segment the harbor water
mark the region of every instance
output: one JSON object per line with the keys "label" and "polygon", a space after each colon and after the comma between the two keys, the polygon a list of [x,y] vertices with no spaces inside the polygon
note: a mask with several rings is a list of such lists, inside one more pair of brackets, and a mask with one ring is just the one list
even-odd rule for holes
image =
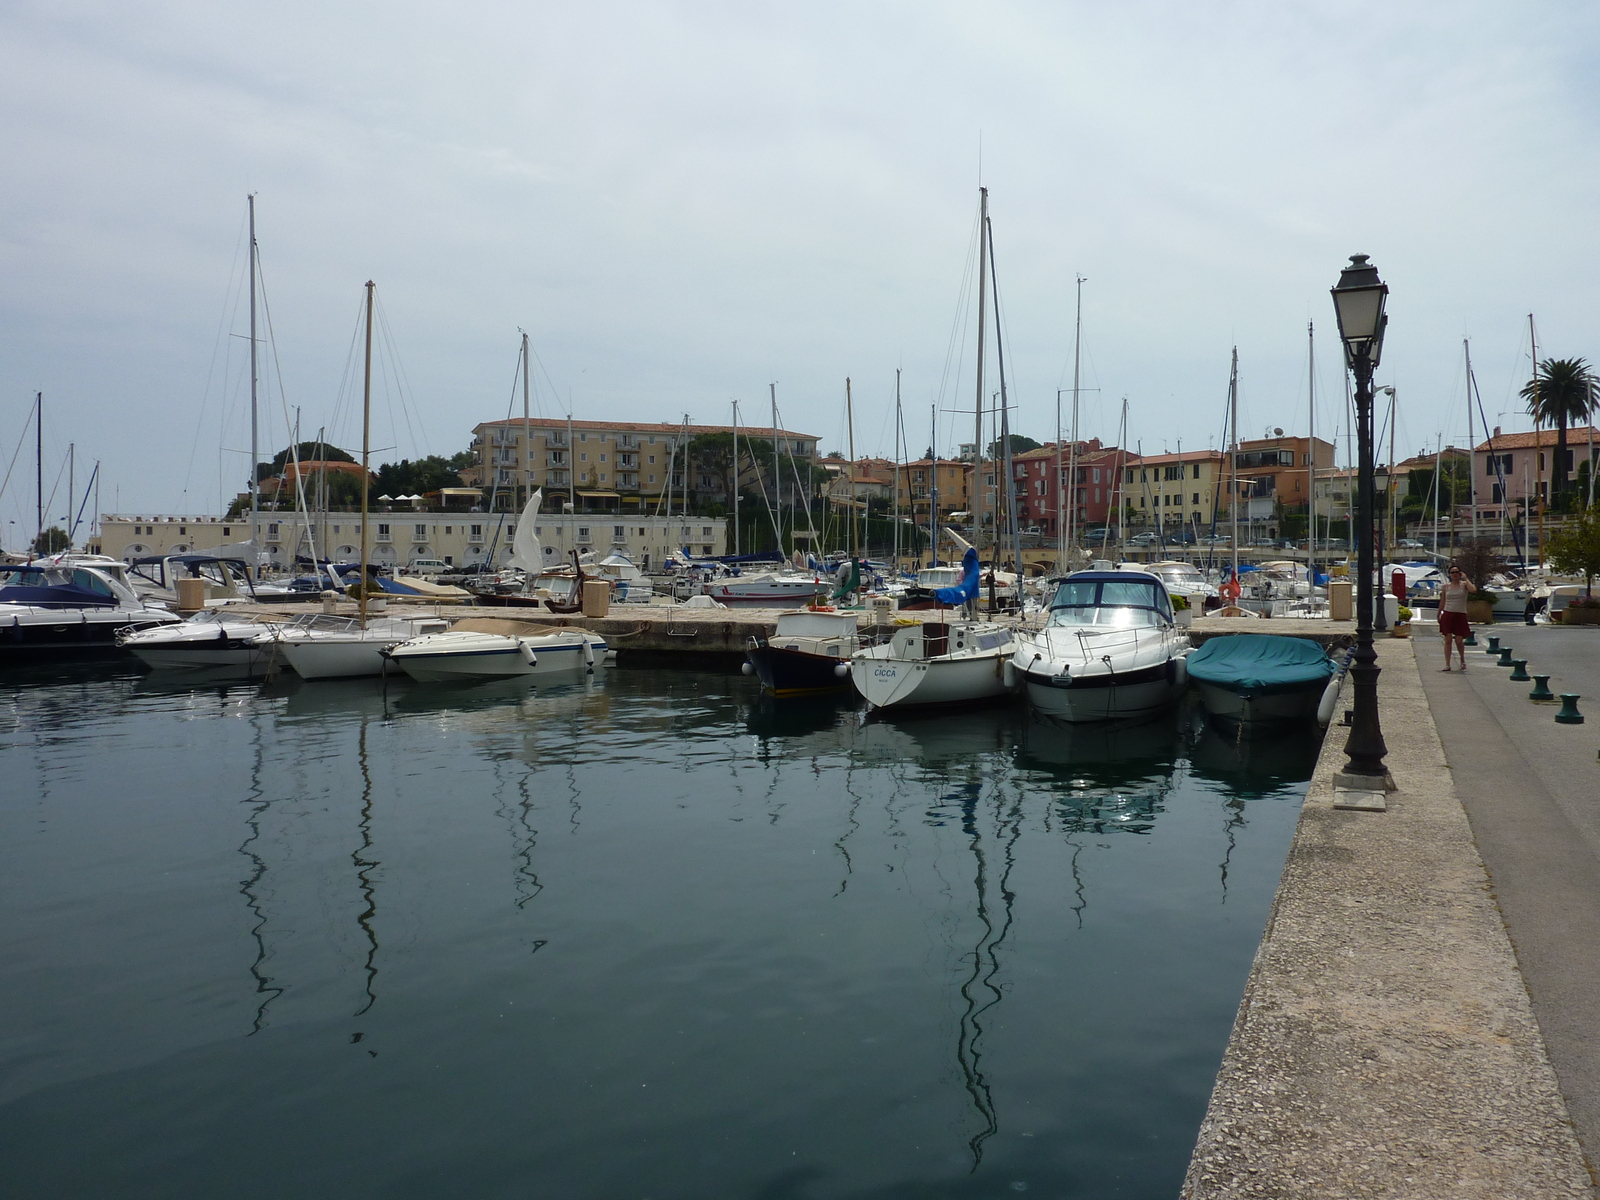
{"label": "harbor water", "polygon": [[1317,747],[1309,735],[1237,744],[1186,710],[1139,728],[1076,731],[1010,708],[892,721],[862,720],[849,700],[772,703],[744,676],[624,667],[536,689],[521,681],[458,688],[366,681],[177,684],[122,668],[86,667],[0,674],[0,1165],[7,1197],[403,1197],[702,1198],[1175,1197],[1291,839]]}

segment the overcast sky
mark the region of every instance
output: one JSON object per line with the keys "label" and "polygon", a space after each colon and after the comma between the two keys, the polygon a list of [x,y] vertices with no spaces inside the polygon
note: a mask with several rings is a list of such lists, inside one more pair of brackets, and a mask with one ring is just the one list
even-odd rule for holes
{"label": "overcast sky", "polygon": [[[77,442],[80,486],[99,459],[102,511],[212,513],[248,474],[244,197],[254,191],[272,342],[262,401],[263,456],[286,443],[285,407],[359,451],[359,370],[350,358],[364,280],[377,280],[388,347],[374,401],[375,461],[465,449],[473,424],[509,412],[520,327],[537,351],[535,413],[596,419],[728,421],[732,399],[762,425],[773,381],[784,424],[844,447],[844,379],[854,380],[857,452],[889,454],[897,366],[913,454],[930,442],[930,410],[973,406],[974,298],[963,298],[981,178],[990,192],[1016,432],[1053,436],[1057,387],[1071,388],[1075,275],[1084,283],[1082,434],[1113,441],[1126,396],[1130,443],[1157,452],[1219,443],[1231,346],[1240,350],[1241,432],[1306,430],[1306,321],[1318,324],[1320,434],[1344,420],[1329,289],[1349,253],[1368,252],[1393,291],[1382,381],[1398,387],[1401,453],[1468,437],[1461,339],[1468,337],[1489,423],[1527,428],[1515,391],[1529,375],[1527,313],[1536,314],[1541,355],[1600,357],[1595,335],[1598,9],[1588,4],[1415,3],[587,4],[10,3],[0,8],[0,451],[9,466],[36,391],[45,392],[45,487],[65,513],[64,454]],[[6,546],[34,525],[31,432],[0,503]],[[941,416],[940,452],[970,438],[971,417]]]}

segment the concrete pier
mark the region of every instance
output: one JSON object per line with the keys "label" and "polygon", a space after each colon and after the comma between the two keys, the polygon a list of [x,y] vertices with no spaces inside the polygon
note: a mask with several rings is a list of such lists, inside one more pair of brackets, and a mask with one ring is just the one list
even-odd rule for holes
{"label": "concrete pier", "polygon": [[1324,743],[1262,944],[1257,954],[1182,1193],[1193,1200],[1227,1197],[1393,1197],[1426,1198],[1588,1197],[1594,1194],[1589,1171],[1498,906],[1421,683],[1411,640],[1380,640],[1380,694],[1389,763],[1397,785],[1385,813],[1334,809],[1333,775],[1345,763],[1338,726]]}

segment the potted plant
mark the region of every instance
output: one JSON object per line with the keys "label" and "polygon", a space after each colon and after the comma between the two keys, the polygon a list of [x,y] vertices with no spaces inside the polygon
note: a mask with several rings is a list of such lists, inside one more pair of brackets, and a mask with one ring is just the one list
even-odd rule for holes
{"label": "potted plant", "polygon": [[1600,625],[1600,597],[1590,596],[1583,596],[1576,598],[1567,605],[1562,615],[1562,624],[1573,625]]}
{"label": "potted plant", "polygon": [[1402,604],[1398,608],[1396,621],[1391,630],[1391,636],[1397,638],[1407,638],[1411,636],[1410,623],[1413,613],[1410,608]]}
{"label": "potted plant", "polygon": [[1174,612],[1175,624],[1181,628],[1188,628],[1192,626],[1194,613],[1187,596],[1180,594],[1171,594],[1170,598]]}

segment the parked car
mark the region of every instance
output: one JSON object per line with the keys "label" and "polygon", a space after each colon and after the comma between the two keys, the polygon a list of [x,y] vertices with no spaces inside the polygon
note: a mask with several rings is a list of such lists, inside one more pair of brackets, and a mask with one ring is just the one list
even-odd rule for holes
{"label": "parked car", "polygon": [[1152,532],[1146,532],[1135,535],[1128,539],[1130,545],[1141,546],[1147,546],[1157,544],[1159,540],[1158,535]]}
{"label": "parked car", "polygon": [[1395,544],[1396,548],[1413,549],[1421,549],[1425,548],[1424,543],[1420,541],[1412,539],[1400,539]]}
{"label": "parked car", "polygon": [[1110,539],[1112,530],[1105,527],[1089,529],[1085,535],[1085,541],[1090,544],[1102,545]]}

